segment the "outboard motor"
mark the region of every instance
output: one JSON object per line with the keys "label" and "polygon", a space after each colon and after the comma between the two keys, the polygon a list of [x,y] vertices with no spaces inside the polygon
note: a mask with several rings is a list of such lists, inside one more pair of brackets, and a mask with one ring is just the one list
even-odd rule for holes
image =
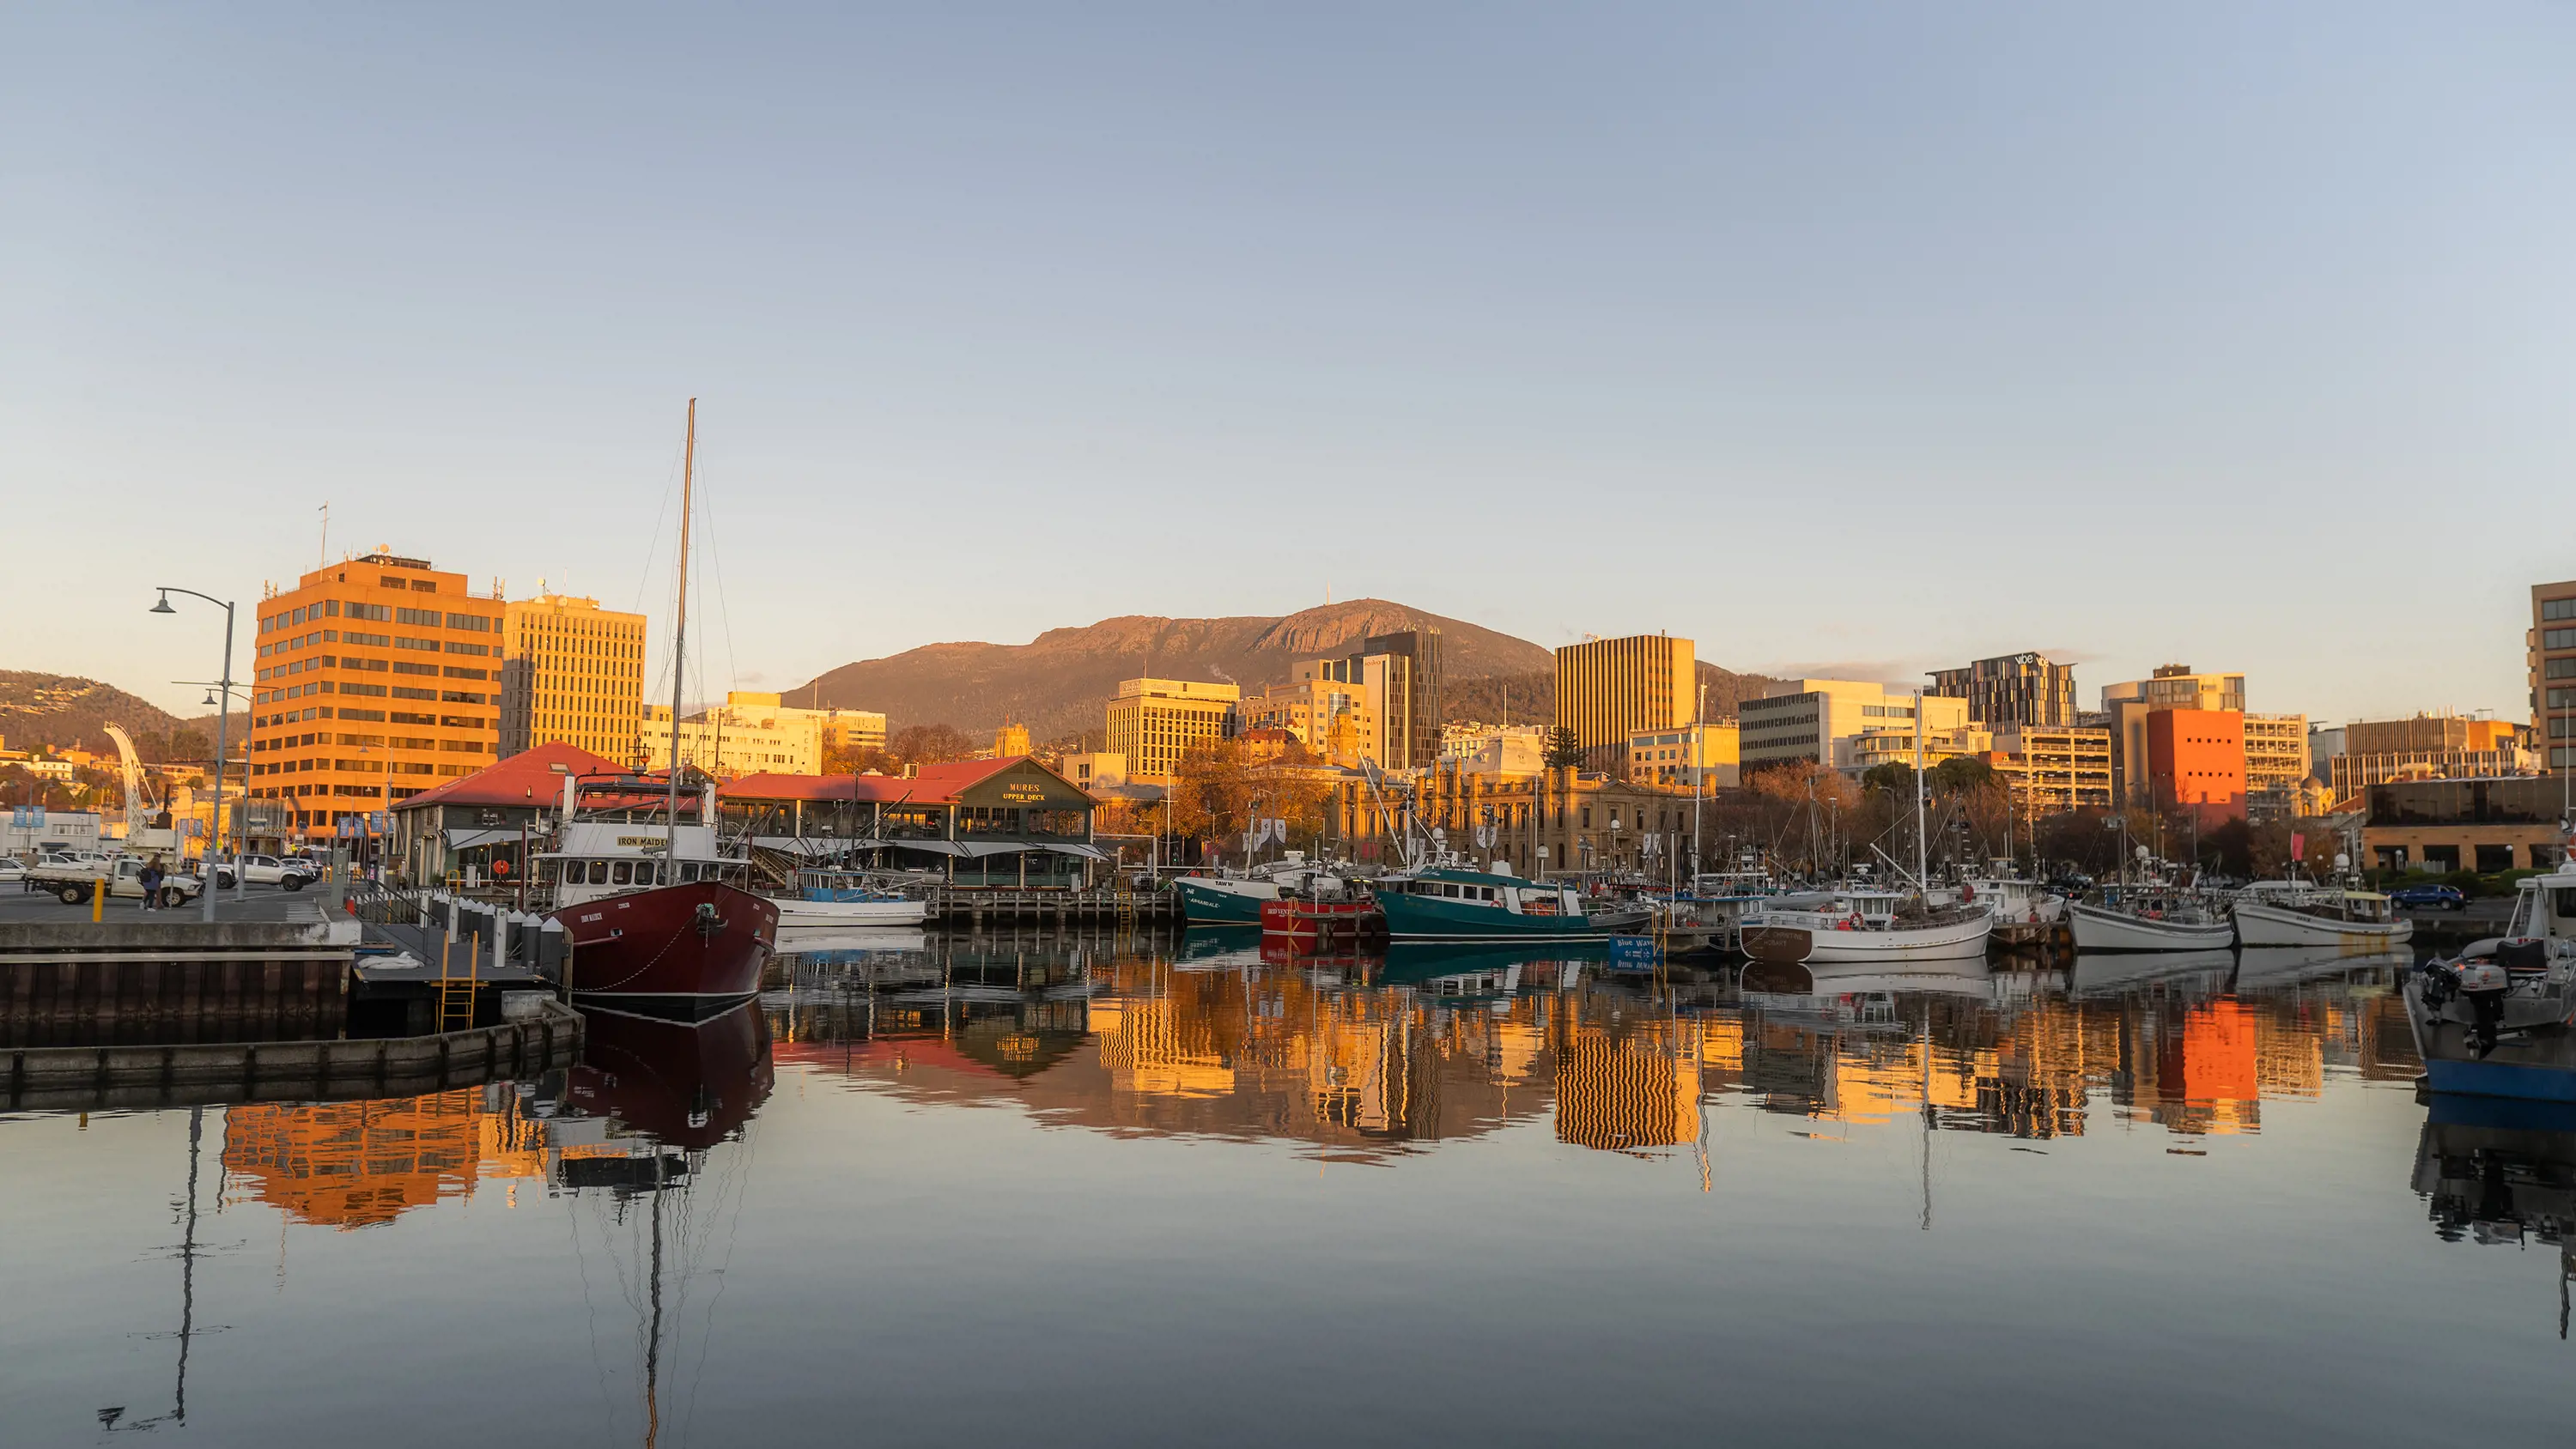
{"label": "outboard motor", "polygon": [[2511,983],[2508,969],[2493,957],[2464,957],[2454,962],[2430,961],[2418,970],[2422,979],[2421,998],[2425,1008],[2439,1019],[2443,1009],[2455,995],[2469,1008],[2470,1017],[2465,1034],[2467,1045],[2474,1056],[2483,1060],[2496,1046],[2500,1035],[2504,999]]}
{"label": "outboard motor", "polygon": [[2482,1059],[2494,1049],[2498,1040],[2504,998],[2510,984],[2509,974],[2504,966],[2491,959],[2462,961],[2455,966],[2459,994],[2469,1007],[2472,1019],[2467,1034],[2468,1043],[2474,1055]]}

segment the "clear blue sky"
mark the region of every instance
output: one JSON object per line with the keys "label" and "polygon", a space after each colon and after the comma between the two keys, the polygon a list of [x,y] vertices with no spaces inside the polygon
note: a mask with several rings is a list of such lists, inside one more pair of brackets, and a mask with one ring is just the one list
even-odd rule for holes
{"label": "clear blue sky", "polygon": [[331,501],[334,551],[383,543],[530,593],[539,581],[661,611],[683,400],[698,394],[713,568],[710,686],[780,687],[836,663],[950,638],[1008,641],[1118,613],[1258,614],[1373,593],[1554,643],[1667,628],[1730,667],[1890,676],[2031,646],[2079,660],[2085,691],[2169,659],[2248,673],[2252,705],[2334,718],[2447,705],[2520,715],[2527,584],[2575,575],[2576,11],[2562,5],[2258,6],[1043,6],[863,14],[784,9],[9,6],[0,18],[0,600],[10,665],[99,675],[176,706],[214,662],[210,621],[145,615],[152,582],[252,597],[314,563],[316,505]]}

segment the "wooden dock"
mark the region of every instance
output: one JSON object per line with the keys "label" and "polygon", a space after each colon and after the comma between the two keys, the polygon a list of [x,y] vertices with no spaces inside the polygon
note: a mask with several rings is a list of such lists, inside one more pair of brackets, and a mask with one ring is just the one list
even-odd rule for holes
{"label": "wooden dock", "polygon": [[1181,920],[1177,893],[1171,890],[1133,891],[1106,889],[1078,890],[948,887],[933,887],[927,897],[930,923],[982,931],[987,925],[1032,924],[1056,927],[1172,924]]}

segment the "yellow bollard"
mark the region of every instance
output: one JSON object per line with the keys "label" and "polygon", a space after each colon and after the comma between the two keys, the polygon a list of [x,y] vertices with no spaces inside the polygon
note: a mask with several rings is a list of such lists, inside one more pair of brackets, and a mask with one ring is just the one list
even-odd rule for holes
{"label": "yellow bollard", "polygon": [[94,924],[103,922],[104,907],[107,895],[107,881],[103,878],[99,878],[94,881],[91,903],[93,908],[92,919]]}

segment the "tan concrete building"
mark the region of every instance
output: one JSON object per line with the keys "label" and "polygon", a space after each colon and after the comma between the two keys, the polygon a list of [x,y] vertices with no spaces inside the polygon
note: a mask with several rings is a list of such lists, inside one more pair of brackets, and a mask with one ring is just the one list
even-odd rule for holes
{"label": "tan concrete building", "polygon": [[1662,635],[1590,640],[1556,649],[1555,721],[1558,728],[1571,729],[1580,748],[1624,747],[1631,736],[1641,732],[1671,730],[1691,722],[1696,708],[1695,652],[1692,640]]}
{"label": "tan concrete building", "polygon": [[2309,779],[2308,722],[2303,714],[2246,714],[2243,718],[2246,793],[2249,818],[2257,823],[2294,817],[2302,796],[2302,784]]}
{"label": "tan concrete building", "polygon": [[2051,727],[2022,726],[1995,735],[1990,761],[2012,791],[2017,809],[2045,812],[2089,807],[2109,808],[2114,799],[2111,738],[2108,729],[2080,726]]}
{"label": "tan concrete building", "polygon": [[317,842],[336,833],[339,824],[492,764],[497,756],[505,600],[471,595],[466,574],[435,570],[428,561],[376,552],[303,574],[294,589],[269,592],[258,604],[248,786],[252,800],[276,802],[284,842]]}
{"label": "tan concrete building", "polygon": [[2532,586],[2532,624],[2526,641],[2534,737],[2544,743],[2544,766],[2554,772],[2576,768],[2576,580]]}
{"label": "tan concrete building", "polygon": [[1323,671],[1324,661],[1305,661],[1298,666],[1298,679],[1272,686],[1240,703],[1239,717],[1242,729],[1276,729],[1284,731],[1317,755],[1338,765],[1357,766],[1363,759],[1383,761],[1386,755],[1379,715],[1369,686],[1328,677]]}
{"label": "tan concrete building", "polygon": [[1726,720],[1682,725],[1674,729],[1643,731],[1630,735],[1625,752],[1630,782],[1682,788],[1733,788],[1740,783],[1740,733],[1736,721]]}
{"label": "tan concrete building", "polygon": [[[1669,858],[1676,873],[1689,874],[1693,793],[1619,781],[1605,775],[1562,768],[1531,775],[1493,775],[1455,767],[1454,761],[1416,777],[1412,807],[1422,830],[1441,829],[1447,847],[1484,864],[1505,864],[1524,876],[1591,870],[1633,870],[1662,878]],[[1356,860],[1392,862],[1400,852],[1378,798],[1363,779],[1344,780],[1331,804],[1331,832]],[[1480,832],[1489,832],[1491,844],[1480,843]]]}
{"label": "tan concrete building", "polygon": [[1231,737],[1239,727],[1240,689],[1238,685],[1146,677],[1124,680],[1107,708],[1106,750],[1126,758],[1131,782],[1171,785],[1179,759],[1194,745]]}
{"label": "tan concrete building", "polygon": [[563,742],[628,765],[638,763],[638,726],[646,648],[646,616],[601,608],[595,598],[548,593],[507,604],[503,617],[499,754],[505,759],[542,743]]}
{"label": "tan concrete building", "polygon": [[2429,714],[2396,721],[2355,721],[2343,727],[2344,749],[2328,761],[2328,779],[2336,799],[2349,799],[2376,785],[2404,780],[2501,778],[2544,770],[2543,756],[2532,745],[2528,728],[2518,722],[2471,718],[2447,714]]}

